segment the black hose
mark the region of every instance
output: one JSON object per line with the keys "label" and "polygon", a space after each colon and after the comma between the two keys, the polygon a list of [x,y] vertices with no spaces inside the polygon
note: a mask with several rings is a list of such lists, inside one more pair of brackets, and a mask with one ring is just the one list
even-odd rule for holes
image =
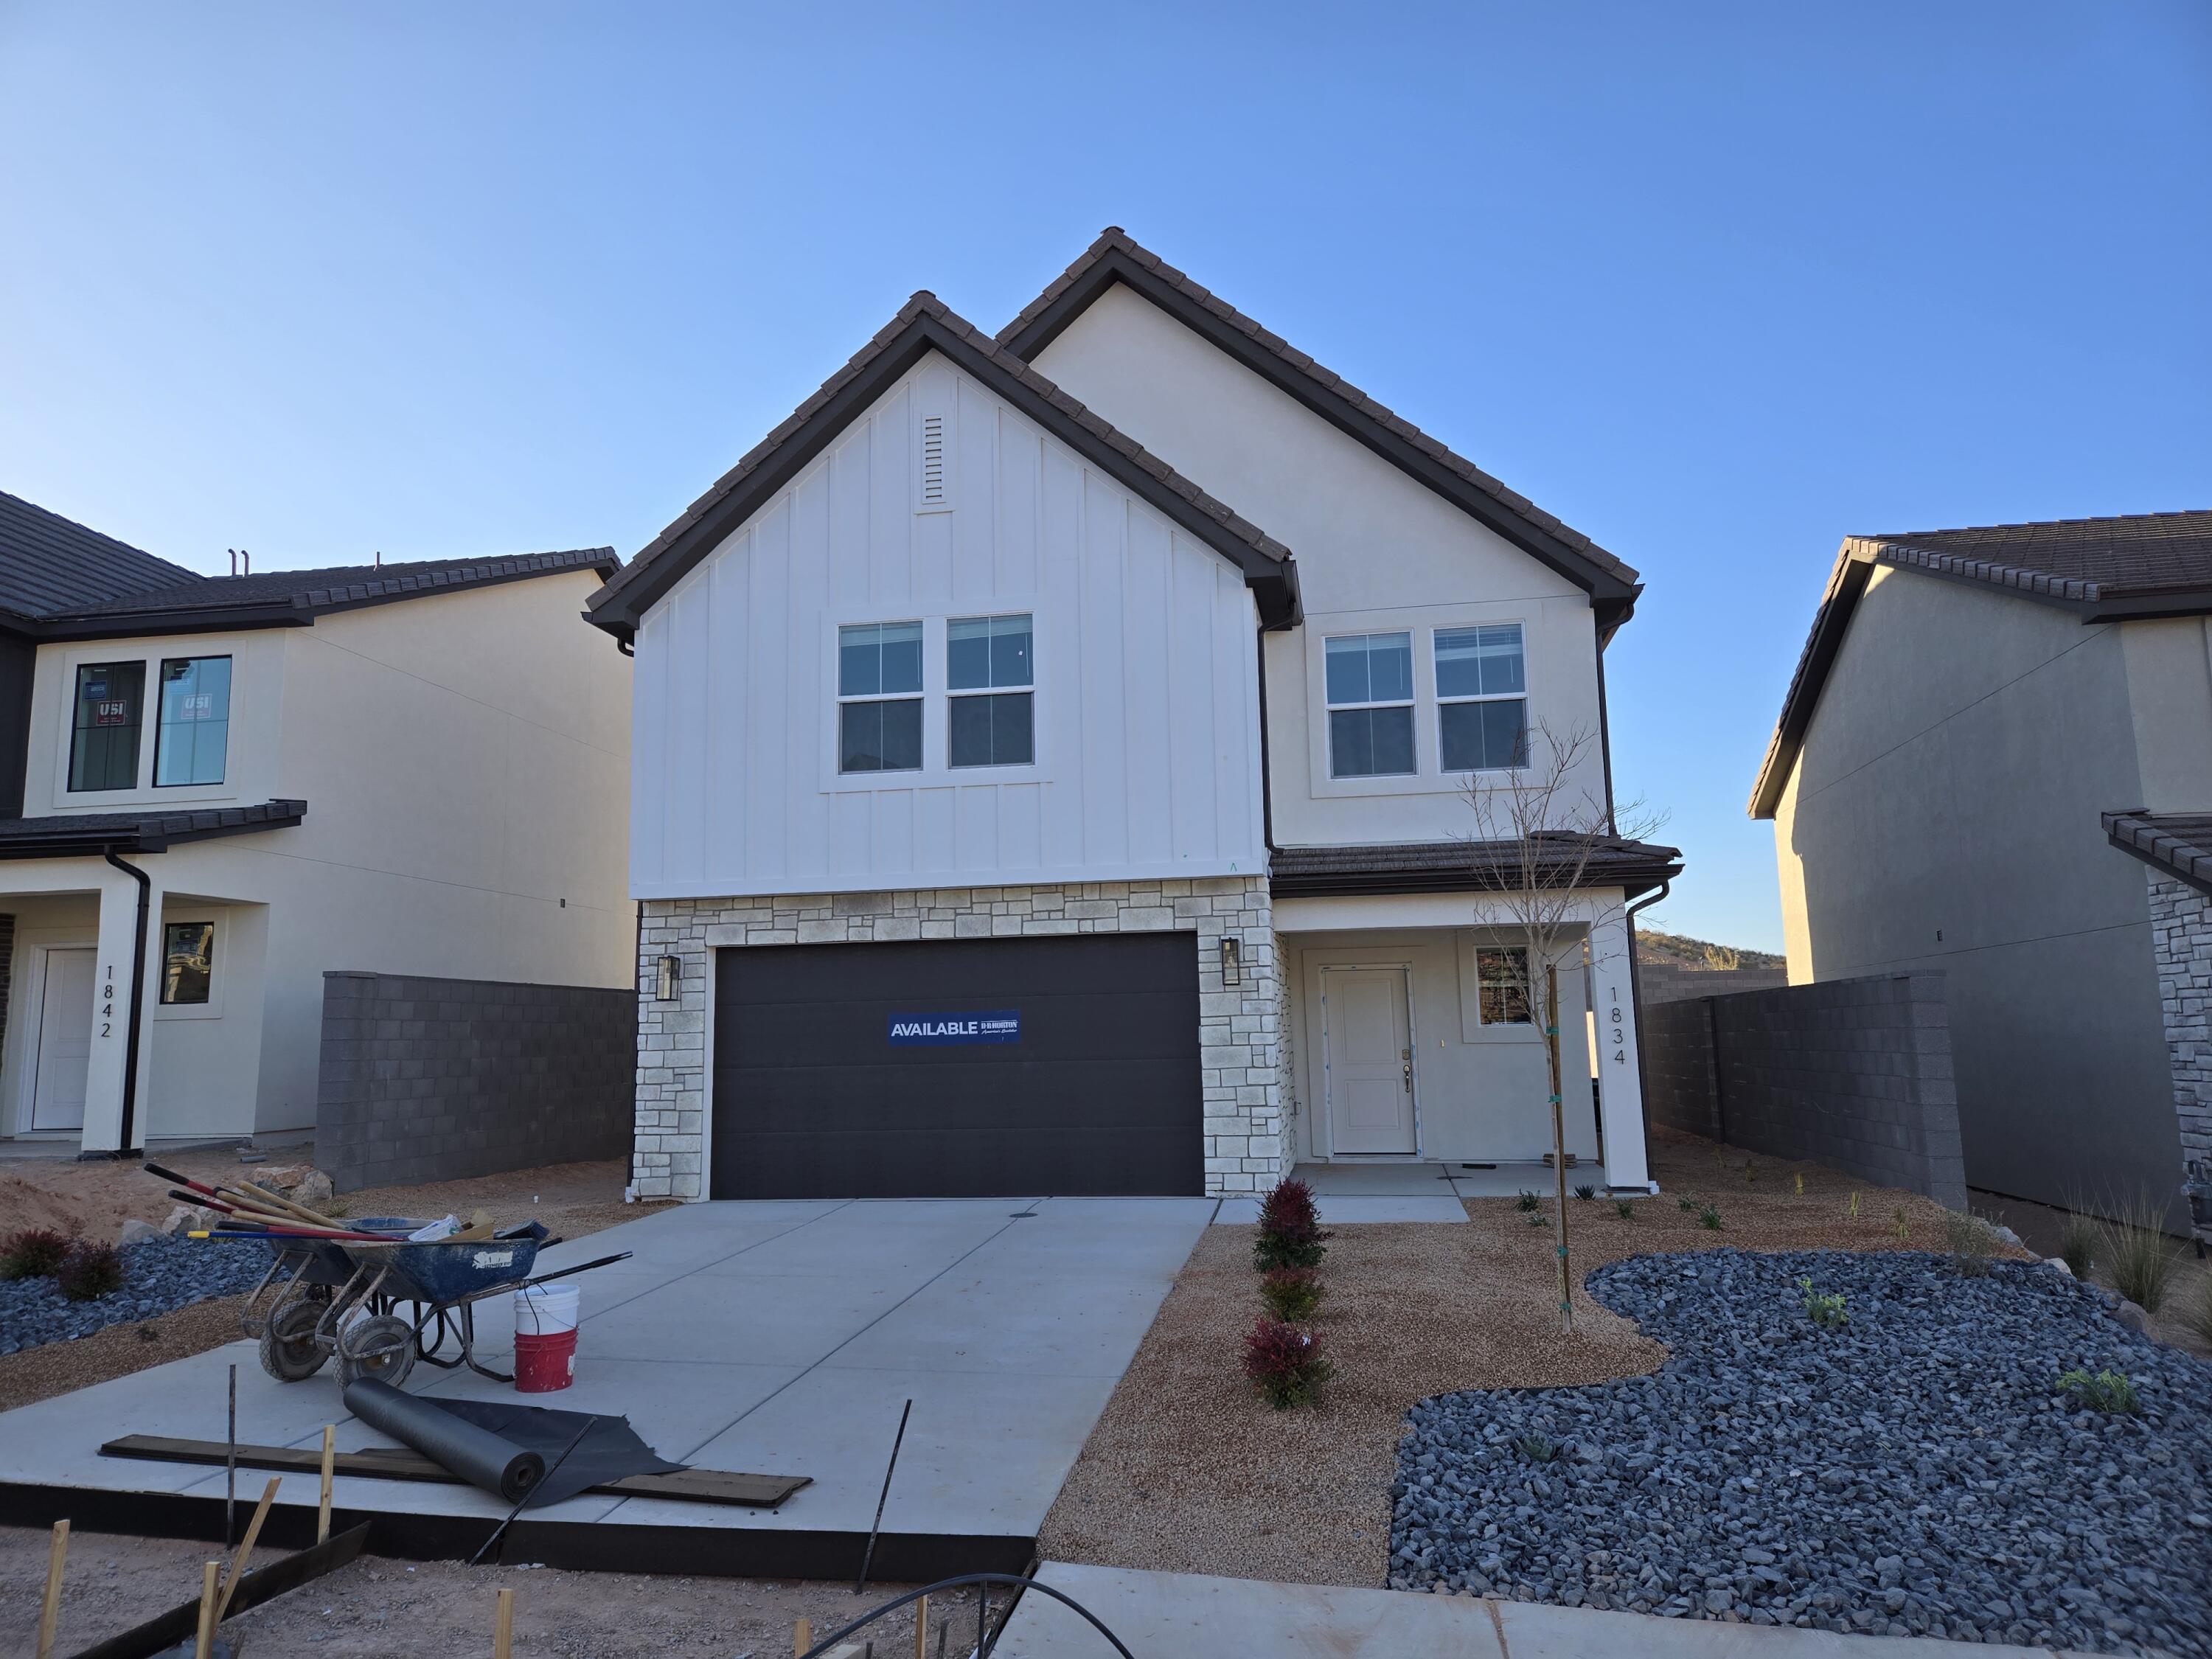
{"label": "black hose", "polygon": [[1070,1607],[1100,1633],[1122,1659],[1134,1659],[1127,1647],[1101,1620],[1073,1598],[1049,1585],[1022,1575],[977,1573],[948,1578],[913,1590],[875,1608],[860,1619],[815,1643],[797,1659],[819,1659],[839,1643],[899,1608],[939,1591],[970,1585],[985,1586],[1001,1584],[1039,1591]]}

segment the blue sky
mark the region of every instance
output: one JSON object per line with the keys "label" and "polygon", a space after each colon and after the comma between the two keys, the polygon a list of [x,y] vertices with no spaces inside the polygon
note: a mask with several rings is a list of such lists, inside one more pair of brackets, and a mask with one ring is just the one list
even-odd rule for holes
{"label": "blue sky", "polygon": [[1846,533],[2212,505],[2212,7],[2173,3],[1320,5],[1044,7],[0,3],[0,487],[210,572],[244,545],[261,567],[645,542],[920,289],[994,329],[1111,222],[1640,568],[1650,591],[1608,657],[1618,780],[1665,810],[1690,866],[1661,921],[1742,945],[1779,946],[1770,830],[1743,817],[1748,787],[1838,541]]}

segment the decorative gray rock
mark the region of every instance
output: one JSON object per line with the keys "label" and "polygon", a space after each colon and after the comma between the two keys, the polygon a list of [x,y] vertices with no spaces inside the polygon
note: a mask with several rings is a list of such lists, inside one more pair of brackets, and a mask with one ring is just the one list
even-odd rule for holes
{"label": "decorative gray rock", "polygon": [[125,1220],[120,1227],[117,1242],[118,1247],[126,1247],[147,1239],[162,1237],[162,1230],[146,1221],[134,1218]]}

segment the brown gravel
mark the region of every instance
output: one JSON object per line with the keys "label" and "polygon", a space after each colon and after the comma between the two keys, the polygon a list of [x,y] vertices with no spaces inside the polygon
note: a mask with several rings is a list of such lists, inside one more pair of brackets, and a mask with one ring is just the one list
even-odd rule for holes
{"label": "brown gravel", "polygon": [[[620,1161],[571,1164],[442,1183],[362,1190],[334,1201],[350,1215],[467,1216],[477,1208],[487,1209],[501,1224],[538,1218],[559,1237],[574,1238],[654,1212],[664,1206],[622,1203],[628,1164]],[[238,1338],[240,1297],[212,1299],[141,1323],[110,1327],[90,1336],[0,1357],[0,1412],[211,1349]],[[38,1224],[110,1238],[124,1215],[159,1221],[173,1207],[163,1183],[131,1164],[55,1161],[14,1165],[17,1187],[39,1194]],[[239,1164],[234,1152],[220,1150],[159,1158],[164,1165],[204,1182],[234,1184],[252,1177],[258,1166]],[[272,1154],[271,1164],[311,1162],[312,1146]],[[13,1209],[0,1209],[12,1227],[18,1223]]]}
{"label": "brown gravel", "polygon": [[[1329,1291],[1318,1322],[1338,1373],[1316,1407],[1277,1413],[1251,1395],[1239,1371],[1241,1339],[1259,1314],[1249,1226],[1209,1228],[1171,1291],[1047,1519],[1039,1548],[1047,1559],[1322,1584],[1382,1584],[1388,1558],[1388,1492],[1404,1411],[1420,1397],[1466,1388],[1570,1386],[1652,1371],[1668,1352],[1580,1291],[1580,1278],[1602,1263],[1651,1250],[1942,1248],[1942,1210],[1916,1194],[1864,1186],[1820,1166],[1750,1157],[1694,1138],[1662,1133],[1651,1149],[1663,1196],[1639,1200],[1624,1221],[1607,1200],[1569,1200],[1577,1330],[1559,1333],[1552,1231],[1530,1225],[1512,1199],[1468,1200],[1470,1223],[1339,1227],[1322,1272]],[[1708,1231],[1676,1203],[1680,1196],[1719,1206],[1723,1230]],[[1860,1194],[1859,1216],[1847,1214],[1852,1191]]]}
{"label": "brown gravel", "polygon": [[[515,1590],[515,1648],[561,1659],[735,1659],[750,1652],[762,1659],[791,1653],[793,1621],[806,1616],[817,1639],[909,1587],[872,1585],[866,1597],[854,1597],[851,1585],[595,1574],[441,1563],[410,1564],[367,1558],[223,1625],[252,1659],[389,1659],[395,1654],[489,1654],[497,1589]],[[72,1534],[64,1578],[58,1652],[73,1653],[198,1595],[208,1544]],[[0,1528],[0,1659],[31,1656],[51,1535],[46,1530]],[[976,1608],[973,1595],[932,1603],[932,1626],[950,1625],[951,1653],[973,1645]],[[866,1632],[881,1656],[913,1652],[913,1613],[902,1609]]]}

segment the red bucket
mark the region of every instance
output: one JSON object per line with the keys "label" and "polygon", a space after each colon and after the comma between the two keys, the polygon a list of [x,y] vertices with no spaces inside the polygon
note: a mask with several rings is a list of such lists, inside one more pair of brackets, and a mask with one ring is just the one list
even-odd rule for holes
{"label": "red bucket", "polygon": [[580,1298],[574,1285],[554,1284],[532,1287],[515,1292],[515,1387],[519,1392],[550,1392],[568,1389],[574,1381]]}

